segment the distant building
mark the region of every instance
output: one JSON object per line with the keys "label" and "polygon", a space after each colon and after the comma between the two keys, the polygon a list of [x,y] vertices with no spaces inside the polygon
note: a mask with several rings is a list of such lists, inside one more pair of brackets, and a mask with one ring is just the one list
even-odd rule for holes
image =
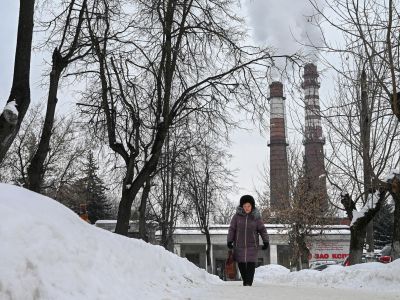
{"label": "distant building", "polygon": [[[349,226],[345,225],[330,225],[325,227],[321,235],[321,229],[316,228],[314,234],[308,239],[308,245],[311,252],[310,263],[320,260],[328,260],[343,261],[349,254],[350,235]],[[178,255],[186,258],[193,263],[202,268],[207,269],[206,250],[206,239],[204,235],[197,226],[176,227],[173,235],[174,245],[174,252]],[[291,268],[290,255],[290,248],[288,243],[287,226],[279,224],[268,224],[266,225],[270,240],[270,247],[265,251],[259,249],[257,265],[276,264]],[[229,225],[214,225],[210,227],[211,239],[211,249],[212,273],[224,278],[223,272],[228,250],[226,244]],[[157,239],[158,233],[155,234]]]}
{"label": "distant building", "polygon": [[[329,260],[342,261],[349,255],[350,233],[348,225],[329,225],[322,230],[318,227],[308,241],[308,246],[311,253],[310,260],[310,264],[320,260]],[[174,253],[189,260],[200,268],[207,269],[206,248],[206,237],[200,230],[198,226],[181,226],[176,228],[173,235],[174,245]],[[278,264],[291,269],[290,254],[290,248],[288,242],[288,226],[280,224],[266,224],[267,231],[270,239],[270,246],[266,251],[259,249],[258,256],[257,266],[269,264]],[[227,237],[229,225],[214,225],[210,227],[211,241],[211,267],[212,273],[224,278],[223,270],[228,251],[227,244]],[[95,225],[96,226],[112,232],[115,232],[116,220],[98,220]],[[149,228],[151,233],[151,244],[158,244],[160,237],[160,232]],[[138,228],[133,220],[131,221],[128,236],[137,238]]]}
{"label": "distant building", "polygon": [[[117,221],[115,220],[99,220],[95,222],[95,226],[113,232],[115,232],[116,225]],[[127,236],[131,238],[139,238],[139,221],[135,220],[135,221],[130,220],[132,221],[129,221],[128,234]],[[157,223],[153,222],[147,222],[146,228],[147,232],[147,236],[149,237],[149,242],[153,244],[157,243],[155,236],[156,229],[157,225]]]}

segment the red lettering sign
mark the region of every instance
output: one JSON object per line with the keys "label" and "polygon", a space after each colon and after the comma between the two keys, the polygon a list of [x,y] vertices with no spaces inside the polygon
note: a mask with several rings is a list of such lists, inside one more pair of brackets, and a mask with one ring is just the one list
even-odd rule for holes
{"label": "red lettering sign", "polygon": [[314,256],[314,258],[318,260],[325,259],[330,259],[328,258],[339,260],[343,260],[350,254],[344,253],[335,253],[331,254],[325,253],[316,253]]}

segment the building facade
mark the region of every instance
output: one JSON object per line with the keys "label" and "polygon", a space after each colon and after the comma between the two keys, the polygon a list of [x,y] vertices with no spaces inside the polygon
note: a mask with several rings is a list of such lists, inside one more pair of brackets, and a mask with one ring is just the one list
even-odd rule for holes
{"label": "building facade", "polygon": [[[322,230],[317,228],[314,234],[308,239],[307,243],[311,253],[309,258],[310,264],[316,261],[325,260],[334,260],[338,262],[342,261],[347,257],[349,252],[350,236],[349,226],[345,225],[329,225]],[[204,234],[202,234],[198,227],[191,226],[185,227],[177,227],[173,235],[174,243],[174,253],[185,258],[201,268],[207,269],[206,248],[206,239]],[[257,266],[269,264],[278,264],[289,268],[293,267],[290,260],[290,247],[288,241],[288,227],[280,224],[268,224],[266,225],[270,240],[270,247],[266,250],[261,250],[261,244],[258,253],[258,257]],[[227,244],[227,237],[229,225],[215,225],[210,227],[211,241],[211,267],[212,273],[224,278],[223,270],[228,251]]]}
{"label": "building facade", "polygon": [[[323,228],[316,228],[312,235],[307,241],[307,245],[311,253],[309,259],[310,264],[320,261],[328,260],[343,261],[349,254],[350,234],[349,225],[328,225]],[[206,237],[197,226],[182,226],[176,228],[173,235],[173,250],[176,255],[183,257],[199,267],[207,270],[206,247]],[[270,246],[266,251],[261,249],[262,244],[260,239],[260,248],[258,252],[258,257],[257,266],[269,264],[278,264],[289,268],[293,267],[290,260],[290,247],[288,241],[288,226],[280,224],[265,224],[269,236]],[[224,279],[224,265],[228,255],[227,240],[229,225],[214,225],[210,227],[211,241],[211,264],[210,271],[214,274]],[[98,220],[94,226],[113,232],[115,231],[116,220]],[[150,231],[150,243],[154,244],[158,244],[160,239],[160,232],[152,229]],[[138,237],[138,228],[135,222],[131,221],[129,232],[129,237]]]}

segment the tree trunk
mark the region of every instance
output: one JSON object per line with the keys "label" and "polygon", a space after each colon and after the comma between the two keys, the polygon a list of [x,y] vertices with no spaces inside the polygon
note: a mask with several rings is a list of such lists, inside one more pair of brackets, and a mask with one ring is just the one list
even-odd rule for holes
{"label": "tree trunk", "polygon": [[[366,229],[368,224],[374,217],[379,210],[386,196],[387,189],[386,187],[379,190],[379,198],[375,206],[370,208],[365,212],[363,216],[358,218],[350,227],[351,237],[350,244],[350,248],[349,259],[350,265],[361,263],[361,261],[366,233]],[[345,209],[350,220],[354,219],[353,218],[353,210],[355,210],[355,203],[348,194],[341,195],[342,198],[341,201]]]}
{"label": "tree trunk", "polygon": [[[149,161],[145,162],[145,164],[139,173],[131,184],[130,188],[127,188],[127,185],[131,183],[124,181],[122,196],[118,211],[117,222],[115,232],[122,235],[127,235],[129,226],[129,221],[131,214],[131,209],[133,201],[145,183],[149,178],[156,170],[159,158],[161,154],[162,147],[166,137],[167,131],[167,126],[158,130],[155,140],[154,145],[151,153],[152,155]],[[129,168],[127,171],[130,172]]]}
{"label": "tree trunk", "polygon": [[52,70],[50,74],[50,81],[48,97],[46,114],[44,123],[38,147],[32,159],[27,171],[28,177],[28,188],[33,191],[40,193],[42,187],[45,170],[44,169],[44,164],[47,156],[50,150],[50,144],[51,136],[53,131],[55,111],[57,103],[57,96],[59,85],[59,81],[65,64],[63,63],[61,55],[57,48],[53,51],[52,64]]}
{"label": "tree trunk", "polygon": [[164,156],[162,164],[166,166],[161,175],[162,179],[162,196],[161,217],[161,244],[165,249],[169,250],[170,238],[170,213],[171,202],[170,191],[170,174],[169,159],[168,142],[166,145],[167,149],[166,150],[166,155]]}
{"label": "tree trunk", "polygon": [[397,259],[400,258],[400,194],[397,193],[395,196],[392,192],[392,196],[393,198],[395,203],[394,218],[393,231],[392,246],[391,255],[393,259]]}
{"label": "tree trunk", "polygon": [[[372,193],[372,171],[370,167],[370,134],[371,128],[370,117],[371,119],[368,98],[368,91],[367,78],[365,70],[363,68],[361,76],[361,103],[360,121],[361,145],[362,149],[363,169],[364,197],[364,201],[365,205],[369,205],[367,203],[369,194]],[[373,219],[371,219],[366,228],[366,238],[367,252],[374,252],[373,221]]]}
{"label": "tree trunk", "polygon": [[146,229],[146,212],[147,202],[151,187],[151,179],[149,178],[146,182],[144,187],[142,193],[141,201],[139,209],[139,238],[147,242],[148,242],[148,237]]}
{"label": "tree trunk", "polygon": [[129,228],[129,223],[131,215],[131,207],[135,196],[131,190],[124,187],[123,188],[120,204],[119,202],[119,204],[117,218],[117,222],[115,232],[116,233],[127,236]]}
{"label": "tree trunk", "polygon": [[353,225],[350,228],[351,235],[350,246],[349,261],[350,265],[361,263],[363,251],[364,242],[366,234],[366,224],[361,224],[358,226]]}
{"label": "tree trunk", "polygon": [[211,242],[210,233],[208,229],[209,228],[204,228],[204,232],[206,237],[206,253],[207,267],[207,271],[210,273],[212,273],[212,269],[211,254]]}
{"label": "tree trunk", "polygon": [[29,78],[30,74],[31,52],[32,38],[33,30],[34,0],[20,0],[20,5],[18,26],[17,41],[14,66],[13,82],[10,95],[7,104],[13,101],[16,103],[16,108],[18,112],[18,116],[10,115],[10,111],[4,110],[0,116],[0,162],[2,162],[19,129],[30,103],[30,83]]}

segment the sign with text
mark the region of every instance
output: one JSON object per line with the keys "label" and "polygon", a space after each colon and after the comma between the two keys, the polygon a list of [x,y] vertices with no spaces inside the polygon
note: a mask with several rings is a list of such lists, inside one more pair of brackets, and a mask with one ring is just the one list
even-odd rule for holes
{"label": "sign with text", "polygon": [[324,260],[328,260],[343,261],[349,254],[349,241],[338,241],[316,240],[312,240],[308,245],[310,252],[310,256],[309,261]]}

